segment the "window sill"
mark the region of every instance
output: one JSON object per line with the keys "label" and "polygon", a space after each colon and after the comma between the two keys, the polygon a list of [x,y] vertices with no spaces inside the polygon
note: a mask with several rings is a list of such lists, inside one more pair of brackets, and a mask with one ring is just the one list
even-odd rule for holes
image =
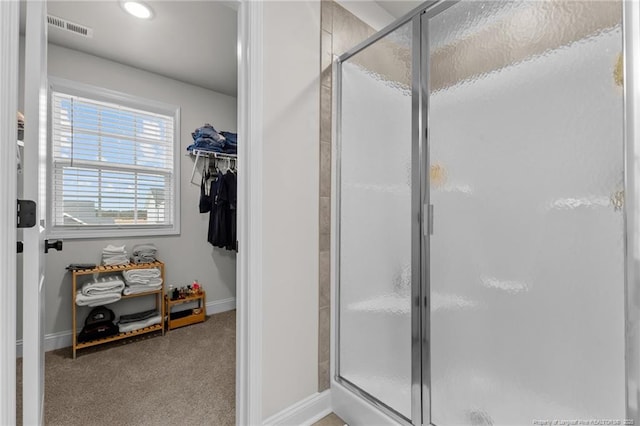
{"label": "window sill", "polygon": [[67,240],[82,239],[95,239],[108,238],[112,239],[119,238],[150,237],[160,236],[179,235],[181,231],[177,225],[172,227],[140,228],[120,228],[98,229],[93,228],[75,229],[67,229],[55,228],[47,230],[47,237],[51,239],[63,239]]}

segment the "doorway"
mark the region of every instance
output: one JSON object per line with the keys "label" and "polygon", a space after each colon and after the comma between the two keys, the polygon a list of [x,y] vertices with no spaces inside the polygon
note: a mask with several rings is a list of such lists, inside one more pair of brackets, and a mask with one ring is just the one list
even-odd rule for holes
{"label": "doorway", "polygon": [[[197,212],[200,189],[198,173],[194,179],[199,184],[188,183],[195,159],[187,154],[186,147],[192,142],[191,132],[209,121],[220,130],[236,131],[237,104],[234,85],[236,70],[236,10],[216,2],[154,2],[155,15],[151,21],[136,21],[124,14],[117,2],[48,2],[49,14],[92,30],[92,37],[86,38],[50,27],[49,74],[65,79],[147,98],[167,101],[181,106],[181,123],[180,154],[176,160],[180,166],[180,199],[183,228],[178,236],[64,239],[64,251],[49,256],[47,270],[45,336],[45,349],[50,350],[69,346],[71,333],[70,316],[70,278],[64,267],[71,263],[99,261],[102,249],[110,243],[128,246],[129,251],[135,243],[152,242],[158,247],[158,257],[166,263],[167,285],[183,286],[197,280],[206,288],[208,314],[230,311],[235,307],[236,255],[232,252],[212,247],[206,240],[208,217]],[[167,42],[155,52],[158,56],[166,55],[165,62],[169,69],[159,70],[144,62],[144,57],[153,51],[137,55],[138,63],[125,57],[136,56],[136,50],[152,44],[143,41],[143,37],[160,38],[145,30],[156,23],[172,27],[162,32],[174,35],[173,50]],[[198,51],[198,42],[210,39],[227,40],[225,51],[205,56],[213,62],[181,59],[180,53]],[[195,26],[199,39],[186,31],[180,32],[178,22],[205,20],[208,25]],[[215,76],[232,75],[231,80],[215,83],[206,80],[208,74]],[[207,27],[216,28],[224,34],[210,37],[202,31]],[[119,33],[127,33],[127,42],[112,42]],[[176,251],[185,254],[184,259],[169,260]],[[196,70],[198,75],[178,75],[183,70]],[[109,42],[120,48],[120,52],[110,50]],[[122,306],[122,313],[135,306]],[[22,314],[18,311],[19,327]],[[208,43],[206,49],[215,49]],[[197,80],[204,75],[205,80]]]}

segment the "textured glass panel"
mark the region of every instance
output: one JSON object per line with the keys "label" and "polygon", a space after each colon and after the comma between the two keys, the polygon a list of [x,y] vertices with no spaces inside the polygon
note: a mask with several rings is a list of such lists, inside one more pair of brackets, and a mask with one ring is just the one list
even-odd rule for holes
{"label": "textured glass panel", "polygon": [[411,283],[411,224],[410,220],[411,198],[411,24],[408,24],[346,61],[342,66],[340,219],[340,375],[407,418],[411,417],[411,324],[410,305]]}
{"label": "textured glass panel", "polygon": [[429,20],[430,58],[430,96],[429,125],[431,201],[435,209],[430,264],[431,308],[431,421],[437,425],[532,425],[537,420],[623,419],[625,415],[623,221],[618,194],[623,188],[622,90],[614,80],[614,67],[622,48],[619,2],[538,2],[498,3],[460,2]]}

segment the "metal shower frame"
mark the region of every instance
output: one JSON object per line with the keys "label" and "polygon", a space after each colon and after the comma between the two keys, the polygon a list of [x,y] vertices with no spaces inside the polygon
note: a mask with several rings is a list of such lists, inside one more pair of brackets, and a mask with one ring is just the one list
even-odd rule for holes
{"label": "metal shower frame", "polygon": [[[429,237],[433,215],[430,204],[428,163],[429,165],[429,135],[428,130],[429,113],[428,80],[429,60],[427,21],[462,0],[432,0],[424,3],[342,55],[336,61],[334,108],[336,121],[334,133],[336,144],[335,199],[336,205],[335,230],[333,246],[336,262],[334,270],[335,298],[333,327],[335,335],[334,359],[335,363],[335,381],[370,403],[400,424],[409,425],[431,425],[430,348],[430,333],[427,325],[430,314],[430,286],[428,270],[430,254]],[[412,400],[411,419],[407,418],[340,375],[340,217],[341,147],[342,63],[408,23],[412,24],[412,187],[411,215],[412,255],[411,325]],[[623,149],[625,205],[624,209],[625,309],[625,334],[626,418],[640,423],[640,186],[636,183],[640,178],[640,85],[631,77],[640,74],[640,2],[631,0],[623,0],[622,29],[623,37],[624,89],[623,101],[624,131]]]}

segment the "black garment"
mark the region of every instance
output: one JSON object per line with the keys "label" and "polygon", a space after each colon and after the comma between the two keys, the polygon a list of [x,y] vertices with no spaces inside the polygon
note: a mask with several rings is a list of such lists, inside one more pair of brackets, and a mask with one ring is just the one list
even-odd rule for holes
{"label": "black garment", "polygon": [[219,190],[222,183],[222,175],[219,173],[214,173],[210,185],[210,190],[209,192],[211,199],[210,213],[208,231],[208,242],[217,247],[216,241],[219,239],[218,210],[220,206],[217,202]]}
{"label": "black garment", "polygon": [[119,334],[119,328],[113,322],[109,321],[104,321],[89,325],[85,325],[80,333],[78,334],[77,339],[78,342],[85,342],[89,341],[108,337],[113,336]]}
{"label": "black garment", "polygon": [[159,313],[155,308],[150,310],[144,311],[142,312],[124,315],[121,315],[118,322],[119,324],[123,324],[145,320],[159,314]]}
{"label": "black garment", "polygon": [[201,191],[199,203],[199,209],[200,213],[205,213],[210,211],[212,202],[211,193],[207,193],[207,187],[206,181],[208,177],[203,173],[201,184]]}
{"label": "black garment", "polygon": [[228,171],[223,175],[218,174],[212,182],[210,191],[213,201],[210,213],[208,240],[213,246],[227,249],[228,250],[237,250],[236,223],[237,183],[237,179],[235,173]]}
{"label": "black garment", "polygon": [[237,224],[236,220],[237,216],[237,177],[235,173],[229,171],[225,176],[228,181],[229,206],[230,210],[230,244],[226,248],[230,250],[238,251],[237,242]]}

